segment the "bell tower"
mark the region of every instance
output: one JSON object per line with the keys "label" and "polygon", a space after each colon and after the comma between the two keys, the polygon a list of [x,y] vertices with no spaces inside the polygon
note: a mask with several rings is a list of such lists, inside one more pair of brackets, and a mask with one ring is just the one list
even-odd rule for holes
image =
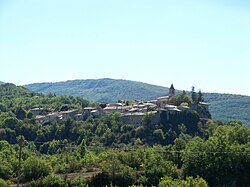
{"label": "bell tower", "polygon": [[175,95],[175,89],[173,85],[172,83],[169,89],[169,97],[171,97]]}

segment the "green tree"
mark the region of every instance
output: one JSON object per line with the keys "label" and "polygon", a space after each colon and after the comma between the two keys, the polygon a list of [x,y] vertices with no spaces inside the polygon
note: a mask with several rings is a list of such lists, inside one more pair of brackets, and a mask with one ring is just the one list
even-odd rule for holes
{"label": "green tree", "polygon": [[25,180],[28,181],[35,180],[48,175],[52,170],[52,169],[49,163],[36,157],[32,157],[34,156],[30,157],[24,162],[23,171]]}
{"label": "green tree", "polygon": [[7,180],[10,179],[15,176],[15,172],[17,169],[18,162],[17,157],[16,151],[15,151],[13,146],[10,145],[7,141],[3,140],[1,141],[0,142],[0,178]]}
{"label": "green tree", "polygon": [[4,119],[3,123],[3,127],[6,128],[14,129],[15,128],[19,125],[21,124],[19,120],[15,117],[8,117]]}
{"label": "green tree", "polygon": [[27,118],[31,119],[32,117],[33,119],[33,113],[29,111],[27,114]]}
{"label": "green tree", "polygon": [[162,148],[161,147],[157,147],[154,149],[147,150],[146,154],[145,167],[146,176],[148,179],[148,185],[157,185],[162,177],[167,176],[172,176],[176,175],[176,172],[177,168],[172,161],[165,160],[163,154],[164,150],[158,150]]}
{"label": "green tree", "polygon": [[204,100],[203,96],[201,92],[201,90],[199,90],[198,95],[198,102],[204,102]]}
{"label": "green tree", "polygon": [[10,186],[7,182],[0,178],[0,186],[3,187],[10,187]]}
{"label": "green tree", "polygon": [[99,184],[99,186],[101,186],[107,184],[111,185],[109,184],[117,185],[123,187],[131,185],[135,182],[135,176],[132,168],[122,163],[119,159],[117,154],[110,152],[105,159],[101,164],[101,167],[103,171],[102,175],[99,176],[102,178],[102,184]]}
{"label": "green tree", "polygon": [[43,179],[42,184],[43,182],[43,186],[50,187],[66,187],[66,186],[63,181],[60,177],[56,175],[51,174],[47,176]]}
{"label": "green tree", "polygon": [[185,106],[189,106],[192,102],[192,101],[191,97],[184,92],[182,94],[174,96],[170,98],[170,102],[177,106],[181,105]]}
{"label": "green tree", "polygon": [[204,178],[210,185],[215,186],[232,186],[233,184],[236,186],[249,186],[250,181],[245,172],[249,170],[250,164],[250,158],[249,154],[246,154],[248,149],[250,151],[250,146],[248,137],[250,136],[249,129],[242,126],[237,125],[235,126],[218,126],[214,132],[212,137],[205,141],[199,138],[194,138],[187,143],[182,156],[183,164],[183,168],[186,174],[192,176],[198,175]]}
{"label": "green tree", "polygon": [[1,163],[0,166],[0,178],[6,179],[10,179],[12,177],[14,170],[13,172],[13,168],[12,164],[5,159],[2,159],[1,157],[4,155],[0,153],[0,163]]}
{"label": "green tree", "polygon": [[162,178],[162,179],[159,184],[159,187],[208,187],[208,186],[207,182],[203,179],[199,177],[195,178],[191,177],[187,177],[186,180],[174,179],[170,177],[166,177]]}
{"label": "green tree", "polygon": [[17,108],[15,113],[18,119],[24,120],[22,119],[26,118],[27,113],[26,112],[21,106],[18,108]]}
{"label": "green tree", "polygon": [[198,103],[198,97],[196,91],[195,93],[195,88],[196,87],[192,86],[192,92],[191,96],[193,103]]}
{"label": "green tree", "polygon": [[164,133],[162,129],[156,129],[155,131],[154,129],[153,135],[155,139],[156,143],[160,144],[164,144],[165,142],[165,138]]}
{"label": "green tree", "polygon": [[86,140],[84,139],[83,138],[79,148],[79,152],[81,157],[84,158],[84,157],[86,153]]}
{"label": "green tree", "polygon": [[87,187],[87,185],[84,178],[79,176],[77,177],[76,177],[72,180],[70,182],[69,187]]}

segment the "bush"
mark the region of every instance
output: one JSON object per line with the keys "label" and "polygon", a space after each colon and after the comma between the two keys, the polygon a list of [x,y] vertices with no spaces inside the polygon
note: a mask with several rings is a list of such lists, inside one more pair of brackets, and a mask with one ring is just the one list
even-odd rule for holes
{"label": "bush", "polygon": [[50,173],[52,169],[50,165],[47,162],[36,157],[29,157],[24,163],[24,177],[25,181],[37,180],[38,179],[44,176],[46,176]]}
{"label": "bush", "polygon": [[174,180],[170,177],[164,177],[161,181],[160,180],[159,187],[208,187],[208,185],[205,180],[199,177],[195,178],[195,179],[192,177],[187,177],[186,180],[182,180],[176,179]]}
{"label": "bush", "polygon": [[58,176],[52,174],[47,176],[43,179],[43,186],[50,187],[63,187],[67,185],[64,185],[64,183],[62,179]]}
{"label": "bush", "polygon": [[80,177],[76,177],[72,180],[70,182],[69,186],[72,187],[83,187],[87,186],[86,182],[85,182],[84,178],[79,176]]}
{"label": "bush", "polygon": [[3,187],[10,187],[9,183],[8,185],[7,182],[0,178],[0,186]]}

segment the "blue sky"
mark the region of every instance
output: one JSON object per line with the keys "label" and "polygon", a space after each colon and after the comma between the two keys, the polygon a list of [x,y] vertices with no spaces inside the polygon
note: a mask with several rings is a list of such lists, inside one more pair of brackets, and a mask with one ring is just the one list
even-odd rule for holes
{"label": "blue sky", "polygon": [[115,78],[139,81],[169,87],[172,82],[177,89],[190,90],[192,86],[207,92],[233,93],[250,95],[249,81],[250,73],[250,0],[244,0],[160,0],[71,0],[0,0],[0,81],[11,82],[20,85],[38,82],[53,82],[77,79],[102,78]]}

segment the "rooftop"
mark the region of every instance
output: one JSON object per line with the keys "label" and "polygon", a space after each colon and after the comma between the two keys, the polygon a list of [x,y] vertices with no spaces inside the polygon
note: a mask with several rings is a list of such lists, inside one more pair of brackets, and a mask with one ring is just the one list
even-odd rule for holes
{"label": "rooftop", "polygon": [[130,109],[133,107],[129,106],[108,106],[103,109],[104,110],[123,110]]}
{"label": "rooftop", "polygon": [[42,110],[44,109],[42,108],[34,108],[29,110],[32,110],[30,111]]}
{"label": "rooftop", "polygon": [[79,110],[77,109],[72,109],[74,110],[62,111],[61,112],[62,114],[66,114],[74,112],[77,112]]}
{"label": "rooftop", "polygon": [[95,110],[97,108],[95,107],[85,107],[84,110]]}
{"label": "rooftop", "polygon": [[199,104],[204,105],[209,105],[209,103],[203,102],[199,102]]}
{"label": "rooftop", "polygon": [[163,97],[158,97],[157,100],[165,99],[169,99],[169,96],[161,96]]}

